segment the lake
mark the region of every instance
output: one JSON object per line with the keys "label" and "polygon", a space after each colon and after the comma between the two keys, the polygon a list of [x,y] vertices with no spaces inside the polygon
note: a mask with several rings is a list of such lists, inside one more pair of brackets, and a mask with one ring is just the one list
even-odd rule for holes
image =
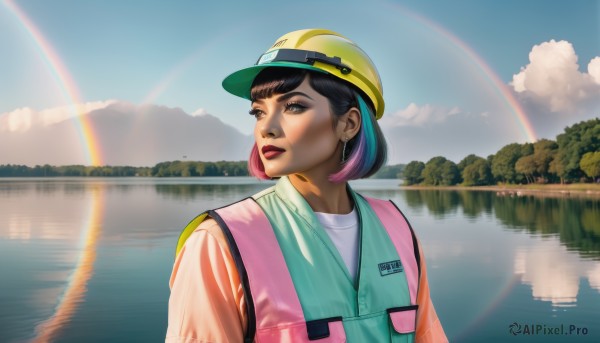
{"label": "lake", "polygon": [[[182,228],[198,213],[233,202],[267,187],[273,183],[242,177],[238,178],[0,178],[0,342],[79,342],[164,341],[167,322],[168,283],[177,239]],[[353,188],[363,194],[383,199],[391,199],[404,211],[416,232],[425,252],[432,297],[439,317],[451,342],[600,342],[600,200],[591,198],[543,198],[500,196],[494,192],[474,191],[400,190],[398,180],[362,180],[351,183]]]}

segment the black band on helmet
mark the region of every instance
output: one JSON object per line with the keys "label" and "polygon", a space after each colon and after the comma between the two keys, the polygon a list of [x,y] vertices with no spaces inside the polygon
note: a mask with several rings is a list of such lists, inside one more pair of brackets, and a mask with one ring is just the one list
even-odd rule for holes
{"label": "black band on helmet", "polygon": [[315,61],[331,65],[332,65],[339,69],[342,74],[348,74],[353,70],[349,67],[341,62],[341,58],[336,56],[332,57],[329,57],[322,53],[314,51],[294,49],[280,49],[268,52],[260,56],[255,65],[259,65],[267,63],[280,61],[301,63],[313,65]]}

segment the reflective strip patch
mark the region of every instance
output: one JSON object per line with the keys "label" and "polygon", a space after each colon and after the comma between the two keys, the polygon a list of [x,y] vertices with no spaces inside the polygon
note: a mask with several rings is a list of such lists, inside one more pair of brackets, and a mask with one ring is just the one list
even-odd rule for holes
{"label": "reflective strip patch", "polygon": [[378,265],[381,276],[384,276],[396,273],[403,272],[403,267],[400,260],[396,260],[396,261],[385,262]]}
{"label": "reflective strip patch", "polygon": [[259,60],[257,64],[258,65],[270,62],[271,61],[277,56],[279,50],[276,50],[271,52],[263,54]]}

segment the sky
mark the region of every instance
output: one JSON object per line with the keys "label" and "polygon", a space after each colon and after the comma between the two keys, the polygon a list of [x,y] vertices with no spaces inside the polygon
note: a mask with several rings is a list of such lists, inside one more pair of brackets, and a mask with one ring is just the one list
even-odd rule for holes
{"label": "sky", "polygon": [[[150,1],[0,0],[0,145],[7,135],[24,134],[36,125],[46,127],[70,119],[80,128],[79,143],[89,150],[82,163],[100,163],[110,160],[110,154],[93,135],[94,127],[77,116],[119,102],[141,106],[159,106],[182,110],[191,116],[212,115],[246,135],[251,135],[255,119],[247,115],[250,103],[225,92],[219,84],[229,73],[252,64],[279,36],[296,29],[320,27],[337,31],[355,42],[367,52],[378,68],[383,84],[386,109],[380,123],[390,147],[389,163],[406,163],[415,159],[425,161],[439,154],[457,162],[470,153],[486,156],[513,142],[531,142],[541,138],[554,139],[568,125],[600,115],[600,1],[487,0],[427,1],[237,1]],[[33,144],[44,145],[31,135],[26,137]],[[33,159],[22,161],[31,164],[42,163]]]}

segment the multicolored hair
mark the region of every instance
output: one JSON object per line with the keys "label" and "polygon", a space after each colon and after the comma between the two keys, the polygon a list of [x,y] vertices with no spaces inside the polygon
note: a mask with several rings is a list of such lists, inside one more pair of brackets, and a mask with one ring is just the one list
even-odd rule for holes
{"label": "multicolored hair", "polygon": [[[340,183],[355,179],[365,178],[374,174],[385,163],[387,156],[387,147],[385,139],[375,118],[373,106],[365,101],[365,96],[353,86],[328,74],[309,71],[303,69],[281,68],[266,68],[256,78],[253,83],[251,95],[252,101],[278,94],[286,93],[298,87],[303,80],[308,76],[311,87],[316,91],[329,99],[331,109],[334,116],[340,116],[346,113],[351,107],[357,107],[361,115],[361,126],[357,135],[347,142],[345,154],[346,160],[341,163],[341,169],[328,177],[331,182]],[[265,172],[264,167],[255,142],[250,154],[248,169],[250,174],[260,179],[272,179]]]}

